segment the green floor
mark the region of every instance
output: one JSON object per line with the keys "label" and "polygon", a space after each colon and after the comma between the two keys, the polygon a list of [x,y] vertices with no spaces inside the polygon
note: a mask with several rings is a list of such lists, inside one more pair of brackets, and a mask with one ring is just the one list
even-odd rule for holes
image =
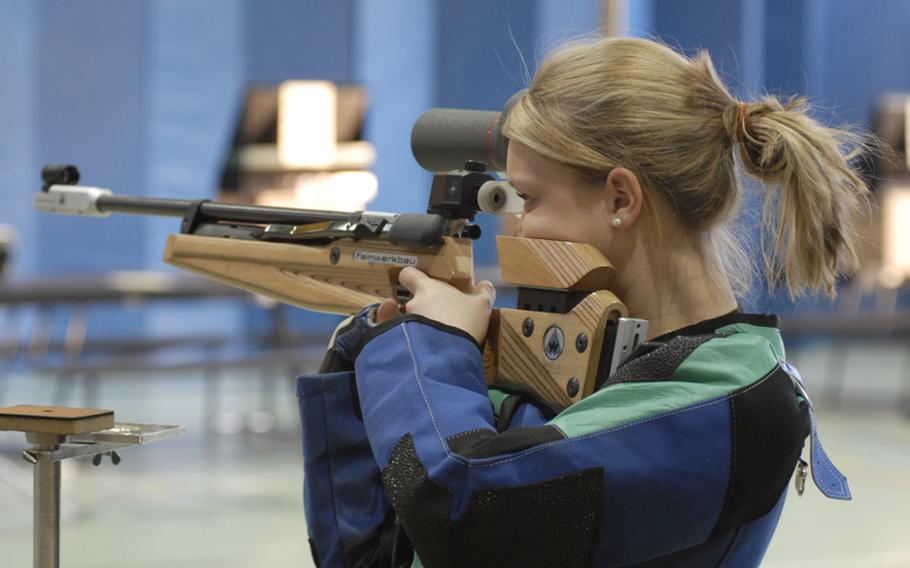
{"label": "green floor", "polygon": [[[115,467],[107,460],[97,469],[85,460],[66,462],[63,471],[63,504],[62,555],[64,567],[216,567],[311,566],[301,505],[302,472],[295,404],[289,378],[274,379],[276,397],[260,390],[260,375],[224,377],[218,404],[220,430],[242,430],[235,434],[213,433],[203,419],[201,376],[105,378],[101,391],[100,405],[116,409],[119,420],[184,424],[189,428],[185,437],[123,451],[123,462]],[[792,494],[764,567],[910,567],[910,422],[894,411],[903,351],[859,349],[848,363],[859,369],[874,363],[880,372],[850,373],[841,408],[820,411],[821,430],[827,451],[849,476],[856,501],[847,504],[824,499],[811,487],[801,499]],[[19,456],[25,438],[19,434],[0,432],[0,568],[31,565],[31,468]],[[48,402],[52,388],[48,379],[14,376],[2,404]],[[805,377],[820,398],[832,397],[824,379],[827,357],[823,349],[797,354]],[[271,432],[252,434],[248,421],[260,410],[270,410],[277,420]]]}

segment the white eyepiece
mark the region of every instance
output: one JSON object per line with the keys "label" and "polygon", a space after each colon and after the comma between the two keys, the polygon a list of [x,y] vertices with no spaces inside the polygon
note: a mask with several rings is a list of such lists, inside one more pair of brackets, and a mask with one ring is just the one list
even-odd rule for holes
{"label": "white eyepiece", "polygon": [[483,212],[494,214],[520,214],[524,208],[524,201],[510,184],[504,181],[494,181],[487,181],[482,185],[478,193],[478,204]]}

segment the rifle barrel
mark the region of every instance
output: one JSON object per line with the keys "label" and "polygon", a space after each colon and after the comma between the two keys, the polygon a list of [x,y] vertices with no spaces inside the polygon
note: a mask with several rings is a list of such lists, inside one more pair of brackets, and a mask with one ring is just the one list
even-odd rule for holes
{"label": "rifle barrel", "polygon": [[97,197],[96,208],[103,213],[114,213],[112,212],[135,214],[182,217],[189,209],[193,202],[189,200],[175,199],[162,199],[110,194]]}
{"label": "rifle barrel", "polygon": [[[281,224],[304,224],[328,221],[346,221],[351,218],[351,213],[249,205],[204,201],[199,206],[198,215],[207,220],[244,223]],[[190,200],[153,198],[111,194],[98,196],[96,204],[97,208],[102,213],[117,212],[135,214],[183,217],[196,202]]]}
{"label": "rifle barrel", "polygon": [[[205,200],[170,199],[117,195],[104,188],[58,184],[52,184],[45,190],[35,194],[34,207],[40,211],[73,215],[102,216],[117,213],[182,217],[181,232],[214,231],[210,236],[238,236],[237,230],[254,230],[248,236],[270,240],[291,240],[295,242],[320,238],[388,239],[391,243],[417,247],[432,247],[441,243],[443,237],[448,235],[476,238],[480,235],[475,226],[466,226],[462,220],[448,220],[440,214],[403,214],[360,211],[354,212],[314,210],[214,202]],[[297,233],[300,225],[326,225],[321,227],[308,227]],[[273,232],[263,226],[276,226]]]}

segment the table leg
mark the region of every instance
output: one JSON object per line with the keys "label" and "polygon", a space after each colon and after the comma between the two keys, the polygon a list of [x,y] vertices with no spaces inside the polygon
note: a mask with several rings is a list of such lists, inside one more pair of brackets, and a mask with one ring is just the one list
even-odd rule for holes
{"label": "table leg", "polygon": [[53,459],[52,452],[42,451],[34,472],[34,568],[58,568],[60,564],[60,501],[61,463]]}
{"label": "table leg", "polygon": [[31,449],[23,451],[23,458],[34,466],[33,491],[33,567],[38,568],[60,568],[60,506],[61,484],[61,463],[54,454],[60,447],[60,443],[66,442],[66,437],[50,434],[26,433],[26,439],[34,445]]}

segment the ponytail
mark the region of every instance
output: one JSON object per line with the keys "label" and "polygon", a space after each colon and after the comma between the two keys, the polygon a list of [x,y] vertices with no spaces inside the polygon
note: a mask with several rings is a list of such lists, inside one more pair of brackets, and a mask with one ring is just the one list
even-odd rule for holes
{"label": "ponytail", "polygon": [[858,262],[855,240],[854,224],[857,214],[866,200],[867,186],[849,163],[867,143],[863,138],[846,130],[824,127],[807,115],[808,104],[805,98],[791,98],[783,103],[775,97],[767,96],[756,102],[731,104],[724,112],[724,123],[733,143],[743,170],[766,186],[762,218],[762,246],[765,272],[770,284],[784,284],[793,297],[805,290],[823,291],[833,298],[838,277],[856,270]]}

